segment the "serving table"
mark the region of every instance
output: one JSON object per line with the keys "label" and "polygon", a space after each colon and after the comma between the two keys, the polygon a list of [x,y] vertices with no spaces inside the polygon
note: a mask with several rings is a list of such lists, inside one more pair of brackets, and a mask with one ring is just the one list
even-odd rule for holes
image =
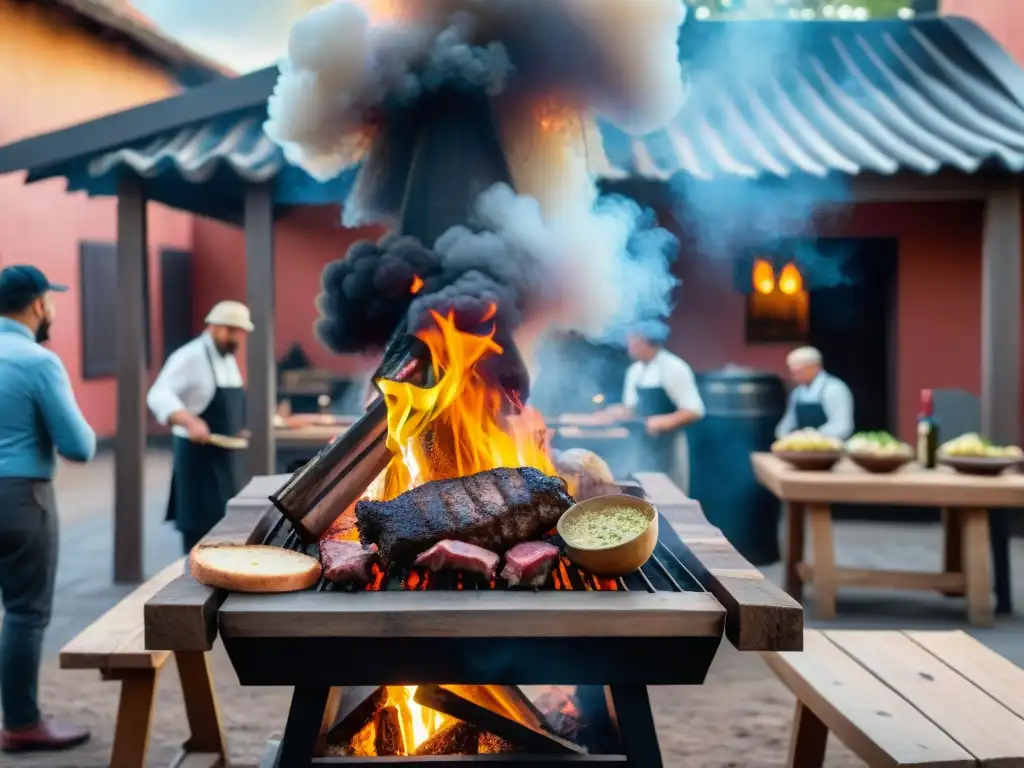
{"label": "serving table", "polygon": [[[849,586],[938,591],[949,596],[966,596],[969,621],[975,625],[990,625],[994,619],[991,597],[991,559],[989,549],[989,508],[1024,508],[1024,475],[1010,471],[994,478],[965,475],[943,467],[929,471],[912,464],[889,474],[869,473],[845,459],[829,471],[799,471],[770,453],[753,453],[751,459],[757,480],[786,505],[785,589],[791,595],[800,601],[803,583],[811,583],[815,591],[815,614],[824,620],[836,616],[836,587]],[[944,571],[936,573],[837,567],[835,563],[831,505],[844,503],[938,507],[942,509],[945,542]],[[1009,603],[1009,563],[997,563],[997,590],[1001,602]],[[810,523],[812,563],[804,562],[805,524]]]}
{"label": "serving table", "polygon": [[[738,650],[800,650],[804,615],[798,603],[773,585],[735,551],[717,529],[707,523],[697,503],[683,495],[664,474],[637,474],[638,483],[660,512],[667,537],[647,576],[636,575],[648,587],[635,592],[632,584],[613,591],[532,592],[415,590],[348,593],[327,588],[287,595],[232,595],[200,585],[187,573],[148,601],[145,610],[147,648],[209,650],[219,632],[243,685],[281,685],[296,688],[284,738],[274,750],[281,765],[308,765],[321,724],[333,721],[342,689],[379,684],[606,684],[617,713],[625,754],[610,761],[646,768],[661,766],[645,685],[700,683],[724,633]],[[269,505],[264,515],[235,540],[250,543],[274,540],[283,524],[279,513]],[[570,756],[566,762],[583,766],[592,763]],[[658,578],[676,588],[663,592]],[[595,755],[595,764],[611,760]],[[329,764],[348,764],[343,757]]]}

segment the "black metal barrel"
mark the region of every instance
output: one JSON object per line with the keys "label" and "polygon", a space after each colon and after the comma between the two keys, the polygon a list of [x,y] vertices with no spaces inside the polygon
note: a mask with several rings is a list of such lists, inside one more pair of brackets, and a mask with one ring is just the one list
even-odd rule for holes
{"label": "black metal barrel", "polygon": [[785,409],[786,395],[782,381],[775,374],[734,366],[727,366],[721,370],[697,375],[698,386],[706,408],[706,417],[688,430],[691,459],[691,496],[700,502],[709,521],[720,529],[738,551],[754,565],[765,565],[780,560],[777,534],[779,502],[756,482],[750,460],[751,452],[768,450],[774,438],[774,430]]}

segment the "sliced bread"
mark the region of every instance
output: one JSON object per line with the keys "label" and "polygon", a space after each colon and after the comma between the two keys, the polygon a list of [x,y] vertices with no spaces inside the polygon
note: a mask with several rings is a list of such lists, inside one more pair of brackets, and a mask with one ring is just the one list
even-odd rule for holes
{"label": "sliced bread", "polygon": [[258,545],[211,544],[197,546],[192,551],[190,557],[191,574],[197,581],[208,586],[239,592],[260,592],[264,593],[300,591],[315,585],[321,574],[321,564],[316,558],[277,547]]}

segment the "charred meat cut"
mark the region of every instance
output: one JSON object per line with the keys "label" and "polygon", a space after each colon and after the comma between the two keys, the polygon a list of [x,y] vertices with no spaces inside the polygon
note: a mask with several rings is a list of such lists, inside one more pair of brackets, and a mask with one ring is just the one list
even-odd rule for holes
{"label": "charred meat cut", "polygon": [[433,571],[448,570],[458,570],[477,573],[490,580],[495,578],[500,559],[498,555],[481,547],[461,541],[444,540],[419,555],[415,560],[414,564]]}
{"label": "charred meat cut", "polygon": [[360,538],[364,544],[378,544],[384,564],[410,565],[417,555],[443,540],[464,541],[500,554],[521,542],[535,539],[552,529],[559,518],[573,503],[562,480],[532,468],[499,468],[459,478],[429,482],[388,501],[359,501],[355,508]]}
{"label": "charred meat cut", "polygon": [[519,544],[506,553],[504,567],[500,575],[511,586],[522,586],[536,588],[543,586],[560,557],[560,548],[545,542],[536,541]]}
{"label": "charred meat cut", "polygon": [[324,578],[333,582],[352,582],[365,584],[372,580],[372,567],[377,558],[377,549],[375,545],[365,546],[356,541],[349,541],[324,539],[320,542],[319,546]]}

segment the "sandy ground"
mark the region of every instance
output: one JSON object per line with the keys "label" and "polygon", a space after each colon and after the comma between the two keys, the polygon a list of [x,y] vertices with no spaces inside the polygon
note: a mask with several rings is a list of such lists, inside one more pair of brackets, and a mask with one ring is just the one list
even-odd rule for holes
{"label": "sandy ground", "polygon": [[[665,763],[669,768],[686,766],[715,768],[736,767],[757,768],[782,765],[785,759],[794,705],[793,696],[778,682],[755,654],[740,654],[725,646],[713,666],[708,682],[700,687],[651,688],[652,699]],[[102,683],[95,672],[64,672],[51,663],[44,668],[42,699],[50,712],[92,727],[93,742],[71,752],[48,756],[3,756],[0,764],[14,768],[96,768],[107,765],[116,709],[117,683]],[[233,763],[257,765],[268,739],[280,736],[289,703],[289,691],[280,689],[244,689],[239,687],[226,655],[219,646],[213,655],[214,674]],[[165,667],[158,695],[149,760],[151,766],[167,766],[186,735],[180,688],[172,661]],[[847,768],[863,765],[840,744],[832,739],[826,764],[830,768]]]}

